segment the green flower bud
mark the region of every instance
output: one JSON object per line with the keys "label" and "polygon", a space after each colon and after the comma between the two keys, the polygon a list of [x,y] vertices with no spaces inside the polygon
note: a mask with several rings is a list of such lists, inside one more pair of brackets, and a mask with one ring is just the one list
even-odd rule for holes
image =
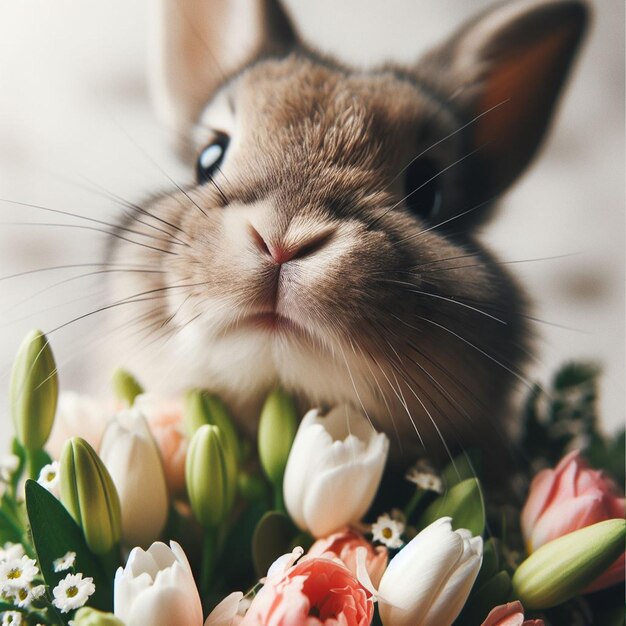
{"label": "green flower bud", "polygon": [[624,550],[626,519],[611,519],[577,530],[546,543],[530,555],[518,568],[513,577],[514,594],[528,610],[545,609],[562,603],[578,593],[590,584],[610,566]]}
{"label": "green flower bud", "polygon": [[258,436],[258,446],[260,461],[265,473],[273,485],[278,489],[282,489],[283,478],[287,461],[297,430],[297,417],[295,405],[292,398],[279,388],[269,394],[262,409],[259,423]]}
{"label": "green flower bud", "polygon": [[113,392],[116,398],[127,403],[129,407],[132,406],[136,397],[144,392],[142,387],[132,374],[123,369],[117,369],[114,373],[112,379]]}
{"label": "green flower bud", "polygon": [[228,450],[225,445],[224,438],[217,426],[204,424],[196,431],[191,440],[186,459],[185,473],[187,489],[192,510],[197,520],[206,528],[215,528],[225,520],[230,512],[236,491],[236,477],[229,472]]}
{"label": "green flower bud", "polygon": [[190,438],[203,425],[208,424],[217,426],[220,430],[225,441],[233,453],[236,460],[241,460],[240,444],[236,430],[225,406],[218,397],[204,390],[191,390],[186,397],[183,418],[186,430]]}
{"label": "green flower bud", "polygon": [[124,623],[112,614],[103,612],[87,607],[78,609],[71,623],[75,626],[124,626]]}
{"label": "green flower bud", "polygon": [[55,361],[47,339],[41,331],[31,331],[24,339],[18,351],[12,370],[9,399],[17,438],[26,449],[32,451],[41,450],[48,439],[54,420],[58,394],[58,382]]}
{"label": "green flower bud", "polygon": [[108,471],[92,447],[84,440],[75,436],[65,443],[60,460],[60,485],[61,499],[66,508],[83,531],[87,544],[93,553],[99,555],[108,555],[116,548],[120,541],[121,531],[121,512],[118,494]]}

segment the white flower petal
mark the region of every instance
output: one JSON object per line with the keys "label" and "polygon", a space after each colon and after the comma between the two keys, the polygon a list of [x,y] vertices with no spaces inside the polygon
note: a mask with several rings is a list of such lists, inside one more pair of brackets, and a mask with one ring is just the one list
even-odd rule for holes
{"label": "white flower petal", "polygon": [[242,592],[233,592],[219,603],[208,616],[203,626],[231,626],[232,623],[238,611],[240,603],[244,596]]}

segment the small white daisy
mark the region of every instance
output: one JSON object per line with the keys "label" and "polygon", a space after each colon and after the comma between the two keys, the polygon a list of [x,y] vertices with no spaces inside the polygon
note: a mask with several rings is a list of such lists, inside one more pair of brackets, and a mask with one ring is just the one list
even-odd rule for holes
{"label": "small white daisy", "polygon": [[45,585],[38,585],[33,587],[23,587],[18,589],[12,590],[12,601],[20,608],[26,608],[30,606],[34,600],[41,598],[45,593],[46,588]]}
{"label": "small white daisy", "polygon": [[6,483],[10,481],[13,474],[18,468],[20,463],[19,457],[13,454],[4,454],[0,459],[0,481]]}
{"label": "small white daisy", "polygon": [[0,549],[0,562],[1,562],[16,558],[20,558],[25,555],[23,546],[20,544],[8,542]]}
{"label": "small white daisy", "polygon": [[13,558],[0,563],[0,589],[7,589],[12,590],[27,587],[39,572],[36,566],[36,561],[25,556],[18,558]]}
{"label": "small white daisy", "polygon": [[53,462],[44,466],[40,471],[37,481],[38,483],[52,493],[56,495],[58,494],[59,482],[59,461],[53,461]]}
{"label": "small white daisy", "polygon": [[444,487],[442,479],[439,475],[428,463],[423,460],[421,460],[405,474],[405,479],[413,483],[419,488],[426,491],[432,491],[439,494],[443,493]]}
{"label": "small white daisy", "polygon": [[2,614],[2,626],[20,626],[23,622],[21,613],[16,611],[7,611]]}
{"label": "small white daisy", "polygon": [[53,605],[63,613],[82,607],[86,603],[88,599],[95,591],[95,586],[91,577],[83,578],[82,572],[75,574],[69,574],[63,579],[58,584],[53,590]]}
{"label": "small white daisy", "polygon": [[399,520],[394,519],[387,514],[380,515],[376,522],[372,524],[371,531],[373,536],[373,540],[382,543],[390,548],[400,548],[404,543],[400,537],[404,531],[406,525]]}
{"label": "small white daisy", "polygon": [[75,562],[76,556],[76,552],[70,551],[63,556],[53,561],[54,571],[56,573],[67,570],[73,567]]}

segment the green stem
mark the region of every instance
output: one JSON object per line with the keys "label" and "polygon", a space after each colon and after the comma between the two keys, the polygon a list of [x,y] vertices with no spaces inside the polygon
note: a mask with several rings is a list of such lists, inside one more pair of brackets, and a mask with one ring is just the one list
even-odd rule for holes
{"label": "green stem", "polygon": [[29,479],[37,480],[39,476],[40,469],[38,461],[35,454],[30,449],[26,448],[25,450],[26,464],[27,475]]}
{"label": "green stem", "polygon": [[215,529],[207,529],[204,536],[202,557],[200,581],[200,589],[202,597],[206,597],[210,590],[213,580],[214,569],[217,556],[217,533]]}
{"label": "green stem", "polygon": [[407,524],[411,516],[417,508],[426,493],[426,490],[417,490],[407,504],[404,510],[404,514],[407,522]]}
{"label": "green stem", "polygon": [[275,486],[273,492],[274,490],[274,510],[282,512],[286,512],[285,507],[283,495],[282,482],[280,486]]}

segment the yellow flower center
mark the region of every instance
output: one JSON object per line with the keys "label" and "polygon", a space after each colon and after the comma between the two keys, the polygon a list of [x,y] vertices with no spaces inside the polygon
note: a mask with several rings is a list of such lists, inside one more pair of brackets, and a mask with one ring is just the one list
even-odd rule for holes
{"label": "yellow flower center", "polygon": [[66,597],[71,598],[75,597],[78,593],[78,587],[74,585],[71,586],[66,589]]}
{"label": "yellow flower center", "polygon": [[393,536],[393,532],[392,531],[389,527],[385,527],[382,531],[382,535],[385,539],[389,539]]}
{"label": "yellow flower center", "polygon": [[47,482],[51,482],[55,479],[56,475],[56,473],[51,471],[46,474],[45,478]]}
{"label": "yellow flower center", "polygon": [[9,571],[7,576],[8,578],[13,580],[21,578],[22,574],[22,570],[19,568],[14,568]]}

